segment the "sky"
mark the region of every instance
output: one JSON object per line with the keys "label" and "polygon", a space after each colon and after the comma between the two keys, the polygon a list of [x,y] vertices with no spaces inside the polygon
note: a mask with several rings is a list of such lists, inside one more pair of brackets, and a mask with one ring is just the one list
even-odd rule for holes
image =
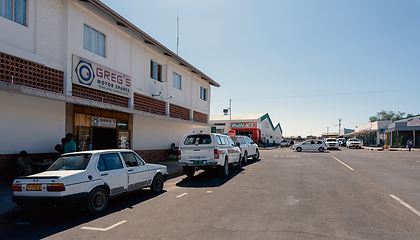
{"label": "sky", "polygon": [[268,113],[274,125],[280,123],[284,136],[297,136],[320,135],[325,132],[338,132],[339,118],[343,127],[352,129],[368,122],[370,117],[382,110],[420,114],[420,1],[416,0],[231,0],[126,0],[122,1],[102,0],[105,4],[171,50],[177,53],[177,15],[179,19],[179,56],[203,72],[222,86],[211,88],[211,114],[221,114],[232,99],[232,113]]}

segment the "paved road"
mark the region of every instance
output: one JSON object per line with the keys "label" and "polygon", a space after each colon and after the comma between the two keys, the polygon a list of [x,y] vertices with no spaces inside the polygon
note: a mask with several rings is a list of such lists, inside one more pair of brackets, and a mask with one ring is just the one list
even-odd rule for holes
{"label": "paved road", "polygon": [[268,151],[261,151],[261,161],[253,162],[233,172],[225,179],[203,172],[190,179],[182,177],[169,180],[166,184],[164,193],[155,195],[146,190],[111,200],[109,211],[101,215],[93,216],[72,210],[50,211],[34,210],[13,214],[8,221],[1,223],[0,232],[1,239],[37,239],[41,238],[54,239],[241,239],[420,239],[420,163],[420,152],[382,152],[351,149],[333,150],[324,153],[312,152],[294,152],[289,149],[275,149]]}

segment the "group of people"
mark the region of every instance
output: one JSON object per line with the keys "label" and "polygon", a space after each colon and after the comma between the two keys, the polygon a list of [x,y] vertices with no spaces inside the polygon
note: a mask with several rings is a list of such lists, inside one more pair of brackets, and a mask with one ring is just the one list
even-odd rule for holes
{"label": "group of people", "polygon": [[73,134],[71,133],[67,133],[65,138],[62,138],[61,140],[61,144],[57,144],[55,147],[55,150],[61,154],[73,152],[77,151],[77,147],[75,142],[73,139]]}

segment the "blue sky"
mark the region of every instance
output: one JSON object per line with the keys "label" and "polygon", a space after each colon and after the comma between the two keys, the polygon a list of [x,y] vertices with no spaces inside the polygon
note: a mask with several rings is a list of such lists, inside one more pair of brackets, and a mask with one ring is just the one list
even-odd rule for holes
{"label": "blue sky", "polygon": [[103,0],[104,3],[170,49],[176,53],[177,19],[179,15],[180,56],[221,84],[221,88],[212,88],[211,101],[211,113],[221,113],[232,98],[232,113],[268,113],[275,124],[280,123],[285,135],[319,135],[328,130],[338,132],[338,119],[342,118],[342,127],[350,128],[367,123],[370,117],[382,110],[398,111],[420,115],[419,101],[420,91],[420,1],[416,0],[260,0],[159,0],[149,1],[129,0],[119,1]]}

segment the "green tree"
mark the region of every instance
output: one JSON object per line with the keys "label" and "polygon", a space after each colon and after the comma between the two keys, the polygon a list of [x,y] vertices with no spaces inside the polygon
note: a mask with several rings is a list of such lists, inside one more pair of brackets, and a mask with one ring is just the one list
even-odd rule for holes
{"label": "green tree", "polygon": [[371,116],[369,119],[370,122],[381,121],[394,121],[414,116],[413,114],[407,114],[404,112],[399,112],[401,111],[396,112],[392,111],[381,110],[380,112],[376,112],[378,113],[374,116]]}

